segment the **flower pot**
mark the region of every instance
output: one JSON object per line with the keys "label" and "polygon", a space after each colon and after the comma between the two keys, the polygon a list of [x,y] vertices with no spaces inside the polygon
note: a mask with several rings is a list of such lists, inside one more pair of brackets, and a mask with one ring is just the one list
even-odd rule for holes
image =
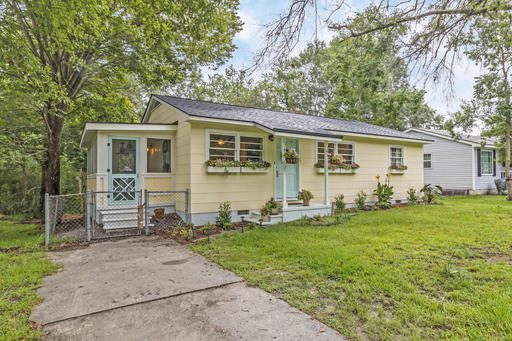
{"label": "flower pot", "polygon": [[266,216],[261,216],[262,223],[263,222],[269,222],[270,220],[270,216],[268,215],[264,215]]}
{"label": "flower pot", "polygon": [[299,159],[293,158],[289,158],[285,159],[286,163],[289,164],[296,164],[298,160]]}
{"label": "flower pot", "polygon": [[271,211],[271,215],[278,215],[279,213],[279,208],[272,208]]}
{"label": "flower pot", "polygon": [[310,206],[310,200],[303,200],[303,206]]}
{"label": "flower pot", "polygon": [[156,220],[159,221],[163,220],[165,216],[165,209],[163,208],[158,208],[154,210],[154,215]]}

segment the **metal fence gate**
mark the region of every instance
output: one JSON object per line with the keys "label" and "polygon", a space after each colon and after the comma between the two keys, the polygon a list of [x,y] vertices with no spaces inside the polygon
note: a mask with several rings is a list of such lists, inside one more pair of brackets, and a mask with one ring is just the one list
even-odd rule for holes
{"label": "metal fence gate", "polygon": [[92,192],[77,194],[45,196],[45,242],[48,247],[51,243],[88,242],[92,240],[109,239],[118,237],[133,236],[152,233],[157,230],[172,228],[190,221],[189,210],[189,189],[178,191],[164,191]]}
{"label": "metal fence gate", "polygon": [[189,190],[184,190],[182,191],[145,191],[145,214],[144,212],[145,222],[146,234],[159,230],[171,229],[182,223],[190,223],[189,206]]}

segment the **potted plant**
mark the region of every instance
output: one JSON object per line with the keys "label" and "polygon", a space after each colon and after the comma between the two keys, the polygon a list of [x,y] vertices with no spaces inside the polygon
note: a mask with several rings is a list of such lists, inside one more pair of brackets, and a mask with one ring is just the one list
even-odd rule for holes
{"label": "potted plant", "polygon": [[273,199],[275,198],[271,198],[265,205],[269,209],[270,213],[270,215],[275,215],[279,214],[281,208],[281,204],[278,202]]}
{"label": "potted plant", "polygon": [[306,206],[310,206],[310,200],[314,198],[314,195],[309,191],[304,189],[300,191],[298,195],[298,199],[303,201],[303,205]]}
{"label": "potted plant", "polygon": [[244,161],[240,161],[240,168],[242,173],[266,173],[269,167],[270,168],[271,167],[271,163],[267,161],[262,161],[242,160]]}
{"label": "potted plant", "polygon": [[283,156],[287,164],[296,164],[298,161],[298,156],[299,156],[297,152],[294,148],[290,148],[292,149],[287,149],[283,154]]}
{"label": "potted plant", "polygon": [[209,160],[205,162],[205,163],[207,167],[207,172],[210,173],[239,173],[240,171],[240,162],[235,160],[214,159],[216,160]]}
{"label": "potted plant", "polygon": [[267,205],[264,205],[260,210],[261,220],[264,222],[269,222],[270,220],[270,210]]}

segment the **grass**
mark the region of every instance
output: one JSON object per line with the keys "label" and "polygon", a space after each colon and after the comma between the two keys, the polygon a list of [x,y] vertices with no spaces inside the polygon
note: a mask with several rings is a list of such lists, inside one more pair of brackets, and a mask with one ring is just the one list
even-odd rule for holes
{"label": "grass", "polygon": [[378,339],[508,339],[512,333],[512,204],[497,196],[453,197],[445,199],[442,205],[420,206],[360,213],[345,223],[326,227],[300,226],[292,223],[234,234],[227,234],[211,242],[194,245],[193,249],[245,278],[249,284],[261,287],[336,329],[349,338],[365,340]]}
{"label": "grass", "polygon": [[0,340],[33,340],[41,338],[41,332],[32,326],[28,318],[32,309],[40,300],[36,292],[44,276],[49,274],[55,270],[55,266],[46,258],[42,245],[45,239],[40,235],[37,225],[23,224],[2,220],[0,226]]}

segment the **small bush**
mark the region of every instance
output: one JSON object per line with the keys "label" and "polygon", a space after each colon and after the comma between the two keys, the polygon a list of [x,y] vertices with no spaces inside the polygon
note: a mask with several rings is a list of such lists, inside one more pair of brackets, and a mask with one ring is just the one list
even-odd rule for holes
{"label": "small bush", "polygon": [[225,229],[229,228],[231,225],[232,219],[231,206],[231,202],[227,201],[226,201],[219,203],[218,215],[216,223],[222,228]]}
{"label": "small bush", "polygon": [[367,195],[364,191],[361,191],[357,193],[355,201],[356,206],[357,210],[364,210],[365,208],[366,203]]}
{"label": "small bush", "polygon": [[427,184],[419,191],[423,193],[423,201],[428,204],[432,204],[437,203],[438,199],[441,197],[442,191],[442,187],[438,185]]}
{"label": "small bush", "polygon": [[394,193],[393,186],[390,185],[389,176],[386,176],[385,182],[381,183],[380,180],[380,176],[377,176],[377,187],[373,193],[377,198],[377,203],[374,205],[378,208],[383,209],[390,208],[391,204],[390,202]]}
{"label": "small bush", "polygon": [[335,208],[335,213],[340,213],[345,209],[346,205],[346,204],[344,201],[344,195],[342,194],[338,194],[340,195],[335,196],[334,204]]}
{"label": "small bush", "polygon": [[418,201],[419,197],[415,189],[411,187],[407,190],[408,198],[407,196],[408,204],[409,205],[416,205]]}

